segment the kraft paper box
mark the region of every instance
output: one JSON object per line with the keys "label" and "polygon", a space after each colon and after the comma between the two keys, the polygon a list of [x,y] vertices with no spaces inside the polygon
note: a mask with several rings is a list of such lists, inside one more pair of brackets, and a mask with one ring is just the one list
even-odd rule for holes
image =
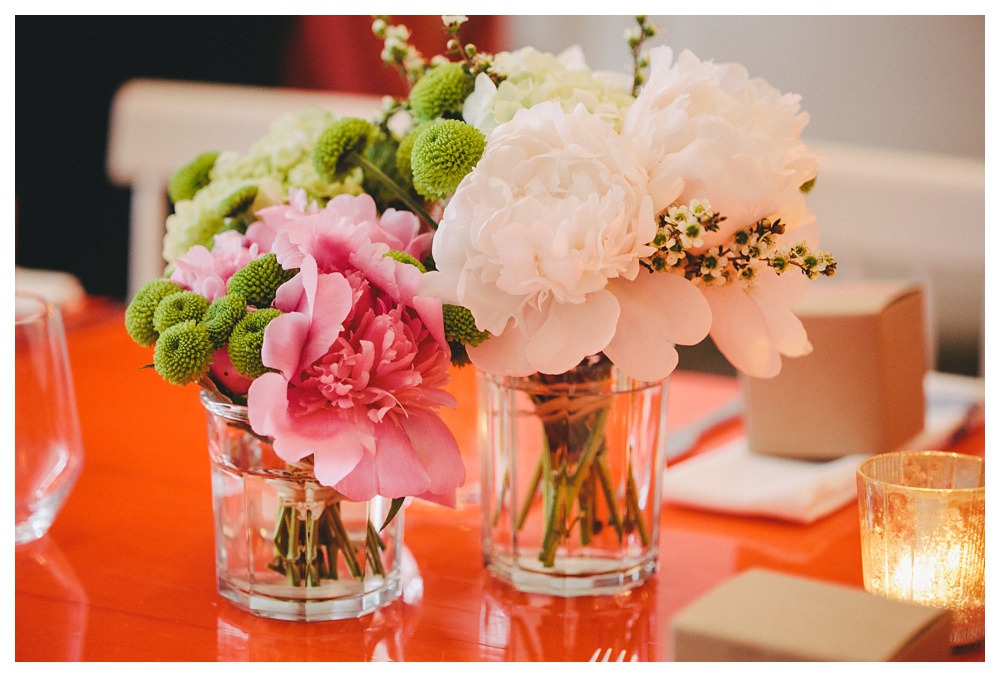
{"label": "kraft paper box", "polygon": [[947,661],[951,658],[949,611],[877,597],[863,590],[759,569],[751,569],[713,589],[684,609],[676,616],[672,626],[673,660],[680,661]]}
{"label": "kraft paper box", "polygon": [[813,284],[804,300],[793,309],[805,327],[814,350],[807,356],[782,359],[782,370],[774,379],[743,378],[748,444],[752,453],[817,460],[837,458],[853,454],[873,455],[895,450],[923,430],[925,406],[923,382],[927,367],[923,294],[918,285],[899,283],[837,283],[831,280]]}

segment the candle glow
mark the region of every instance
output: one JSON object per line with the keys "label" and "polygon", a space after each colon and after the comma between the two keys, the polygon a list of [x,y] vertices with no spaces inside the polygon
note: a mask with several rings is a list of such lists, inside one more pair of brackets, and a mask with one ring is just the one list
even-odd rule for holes
{"label": "candle glow", "polygon": [[865,588],[870,592],[884,597],[952,610],[951,642],[955,647],[982,641],[985,633],[985,479],[982,458],[941,452],[901,452],[873,457],[862,463],[858,470],[858,489]]}

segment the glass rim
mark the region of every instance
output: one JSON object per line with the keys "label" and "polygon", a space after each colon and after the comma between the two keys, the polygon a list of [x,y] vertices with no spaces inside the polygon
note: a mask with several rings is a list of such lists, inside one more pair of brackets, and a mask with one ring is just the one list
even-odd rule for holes
{"label": "glass rim", "polygon": [[935,450],[903,450],[875,455],[861,462],[856,471],[858,477],[867,483],[900,489],[908,492],[962,494],[972,495],[981,493],[985,496],[985,483],[975,487],[947,488],[917,487],[890,480],[877,478],[872,475],[868,468],[878,460],[890,458],[951,458],[964,462],[969,462],[979,466],[981,474],[986,464],[982,457],[954,452]]}
{"label": "glass rim", "polygon": [[[49,317],[58,312],[58,307],[52,301],[37,293],[21,289],[15,289],[15,325],[26,324],[37,321],[44,317]],[[26,308],[22,310],[20,301],[33,304],[30,310]]]}
{"label": "glass rim", "polygon": [[224,401],[217,395],[206,388],[200,388],[199,398],[204,407],[210,412],[227,419],[244,423],[249,423],[248,406]]}
{"label": "glass rim", "polygon": [[[642,381],[628,376],[619,368],[613,365],[610,373],[623,375],[628,385],[622,388],[614,377],[605,382],[599,381],[581,381],[573,384],[573,388],[569,389],[570,394],[577,396],[607,396],[628,394],[667,387],[670,379],[669,375],[659,381]],[[473,365],[479,375],[494,386],[503,387],[511,390],[529,393],[542,391],[552,387],[529,380],[536,374],[530,374],[522,376],[512,376],[493,373]],[[611,387],[602,387],[608,383]]]}

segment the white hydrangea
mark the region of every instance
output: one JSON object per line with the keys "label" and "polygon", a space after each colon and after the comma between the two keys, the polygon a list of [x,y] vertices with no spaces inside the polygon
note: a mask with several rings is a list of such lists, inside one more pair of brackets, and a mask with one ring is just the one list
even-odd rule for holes
{"label": "white hydrangea", "polygon": [[210,175],[211,182],[195,194],[194,199],[178,201],[167,221],[163,252],[164,260],[170,264],[194,245],[210,246],[215,235],[226,227],[225,221],[218,213],[219,204],[239,189],[252,185],[259,191],[252,207],[253,211],[285,201],[290,191],[296,189],[304,189],[309,200],[325,204],[330,198],[342,193],[358,194],[362,191],[360,173],[356,174],[339,183],[331,184],[319,178],[312,164],[311,154],[317,138],[337,119],[334,115],[317,107],[310,107],[275,121],[266,135],[253,144],[245,156],[231,151],[220,153]]}
{"label": "white hydrangea", "polygon": [[464,119],[488,136],[499,125],[511,120],[517,111],[548,101],[559,102],[564,111],[571,112],[580,104],[618,130],[624,115],[633,101],[631,76],[622,73],[591,71],[586,65],[580,47],[572,47],[557,55],[527,47],[513,52],[500,52],[493,59],[493,70],[505,78],[497,87],[485,73],[477,76],[474,92],[467,98],[463,111]]}

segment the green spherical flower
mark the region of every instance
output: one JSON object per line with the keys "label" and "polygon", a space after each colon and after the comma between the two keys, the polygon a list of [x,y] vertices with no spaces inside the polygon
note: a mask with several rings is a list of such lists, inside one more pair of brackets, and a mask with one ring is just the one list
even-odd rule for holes
{"label": "green spherical flower", "polygon": [[409,97],[411,111],[418,120],[432,120],[443,117],[457,116],[461,114],[465,100],[474,90],[474,78],[457,61],[433,66],[414,86]]}
{"label": "green spherical flower", "polygon": [[189,320],[200,322],[210,304],[209,300],[195,292],[183,290],[165,296],[157,306],[153,316],[153,328],[160,333],[171,326]]}
{"label": "green spherical flower", "polygon": [[154,327],[153,319],[157,306],[164,297],[177,292],[184,291],[182,287],[166,279],[157,279],[146,283],[139,290],[127,308],[125,314],[125,323],[127,331],[132,339],[141,346],[148,347],[155,344],[159,333]]}
{"label": "green spherical flower", "polygon": [[418,268],[422,274],[427,272],[425,266],[418,260],[416,258],[405,252],[397,250],[391,250],[384,255],[384,256],[395,260],[399,262],[412,265]]}
{"label": "green spherical flower", "polygon": [[408,182],[412,183],[411,155],[413,146],[416,140],[427,127],[431,123],[422,123],[417,125],[406,134],[400,141],[396,151],[395,160],[397,170],[399,174],[407,178]]}
{"label": "green spherical flower", "polygon": [[228,294],[217,299],[208,307],[201,321],[207,330],[214,347],[217,349],[226,344],[231,333],[237,324],[246,314],[247,300],[240,294]]}
{"label": "green spherical flower", "polygon": [[247,304],[260,308],[268,307],[274,299],[278,288],[297,274],[297,269],[286,270],[281,267],[274,253],[269,253],[251,262],[232,276],[227,287],[229,294],[236,294],[241,296],[245,299]]}
{"label": "green spherical flower", "polygon": [[443,303],[443,315],[446,340],[474,347],[479,345],[490,336],[489,332],[478,330],[472,314],[466,307]]}
{"label": "green spherical flower", "polygon": [[441,199],[453,193],[461,181],[473,168],[482,156],[486,143],[484,135],[477,128],[457,120],[443,120],[432,124],[418,136],[412,149],[411,160],[414,186],[421,195],[432,200]]}
{"label": "green spherical flower", "polygon": [[253,204],[258,192],[257,186],[253,185],[249,185],[240,188],[223,199],[218,205],[216,209],[216,213],[220,218],[235,217],[241,215],[250,208]]}
{"label": "green spherical flower", "polygon": [[193,320],[187,320],[173,325],[162,332],[156,343],[153,362],[154,368],[164,379],[175,385],[184,385],[200,380],[208,371],[214,349],[206,328]]}
{"label": "green spherical flower", "polygon": [[326,129],[316,142],[312,155],[312,161],[317,174],[324,180],[330,182],[341,181],[354,166],[352,156],[364,154],[370,144],[379,134],[377,127],[367,121],[357,118],[342,118]]}
{"label": "green spherical flower", "polygon": [[228,352],[231,361],[239,373],[248,378],[253,379],[270,370],[262,364],[260,353],[264,337],[264,331],[268,323],[283,313],[279,310],[271,308],[263,308],[248,313],[236,326],[229,337]]}
{"label": "green spherical flower", "polygon": [[171,177],[168,183],[168,192],[171,202],[175,204],[182,200],[192,199],[196,192],[210,183],[210,173],[219,155],[219,152],[206,152],[199,155],[190,162],[177,170]]}

